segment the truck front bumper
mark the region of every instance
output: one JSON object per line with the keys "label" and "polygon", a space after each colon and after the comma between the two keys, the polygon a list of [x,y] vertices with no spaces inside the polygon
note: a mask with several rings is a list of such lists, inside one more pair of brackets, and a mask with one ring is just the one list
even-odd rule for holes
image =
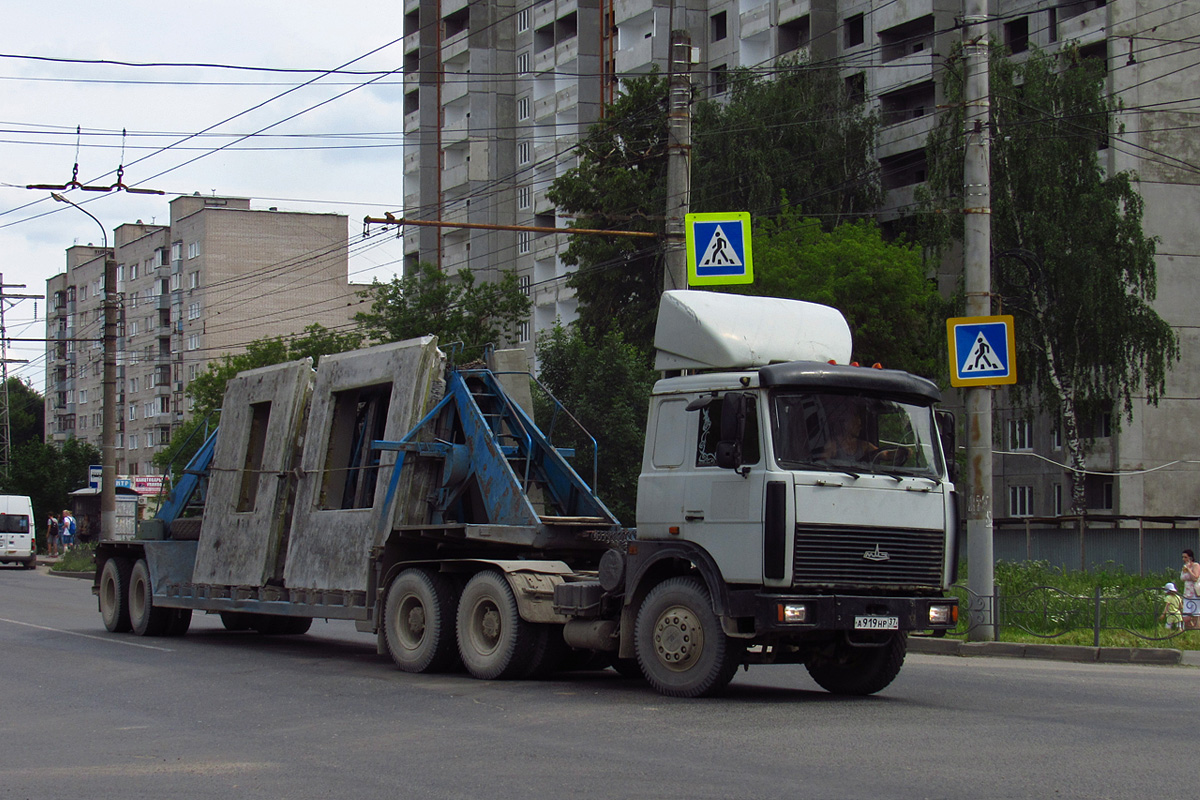
{"label": "truck front bumper", "polygon": [[[754,635],[793,634],[822,631],[945,631],[956,627],[958,619],[958,602],[956,598],[910,596],[808,595],[778,594],[747,590],[730,592],[728,615],[743,621],[752,618]],[[746,626],[742,621],[738,628],[744,630]]]}

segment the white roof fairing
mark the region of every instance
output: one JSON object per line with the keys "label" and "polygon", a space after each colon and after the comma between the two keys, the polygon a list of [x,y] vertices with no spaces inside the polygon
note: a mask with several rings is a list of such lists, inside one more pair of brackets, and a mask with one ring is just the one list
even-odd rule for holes
{"label": "white roof fairing", "polygon": [[752,368],[780,362],[809,361],[848,363],[852,353],[852,338],[846,319],[835,308],[810,302],[770,297],[760,297],[691,290],[668,290],[661,297],[655,336],[656,357],[655,368],[659,370]]}

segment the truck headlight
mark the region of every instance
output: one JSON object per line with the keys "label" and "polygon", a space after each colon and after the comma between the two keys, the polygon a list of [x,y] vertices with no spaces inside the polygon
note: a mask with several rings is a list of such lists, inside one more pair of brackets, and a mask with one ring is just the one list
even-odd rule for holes
{"label": "truck headlight", "polygon": [[934,604],[929,607],[929,623],[935,625],[948,625],[957,623],[958,613],[957,615],[958,608],[956,604]]}
{"label": "truck headlight", "polygon": [[807,608],[806,604],[798,603],[780,603],[778,606],[778,621],[782,623],[787,623],[791,624],[807,622]]}

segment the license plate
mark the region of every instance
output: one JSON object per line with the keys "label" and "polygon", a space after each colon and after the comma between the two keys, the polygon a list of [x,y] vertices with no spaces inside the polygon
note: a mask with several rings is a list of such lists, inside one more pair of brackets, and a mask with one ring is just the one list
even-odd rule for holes
{"label": "license plate", "polygon": [[898,617],[892,616],[856,616],[854,620],[854,628],[857,630],[897,630],[899,623]]}

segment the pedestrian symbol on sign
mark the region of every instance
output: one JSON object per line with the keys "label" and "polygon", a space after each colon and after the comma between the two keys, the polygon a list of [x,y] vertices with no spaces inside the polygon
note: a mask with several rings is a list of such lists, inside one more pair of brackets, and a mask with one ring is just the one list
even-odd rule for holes
{"label": "pedestrian symbol on sign", "polygon": [[730,245],[729,240],[721,226],[718,224],[702,257],[697,266],[701,268],[724,266],[742,266],[742,261]]}
{"label": "pedestrian symbol on sign", "polygon": [[975,342],[964,363],[963,373],[984,370],[991,371],[1001,369],[1001,365],[995,362],[989,355],[994,350],[988,343],[983,331],[979,331]]}

